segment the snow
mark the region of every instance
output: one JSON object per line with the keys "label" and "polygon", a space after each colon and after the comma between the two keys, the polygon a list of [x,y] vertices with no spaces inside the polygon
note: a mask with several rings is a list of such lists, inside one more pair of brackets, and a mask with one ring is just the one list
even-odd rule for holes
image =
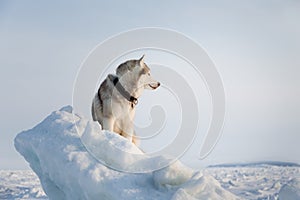
{"label": "snow", "polygon": [[16,171],[8,170],[1,170],[0,173],[0,199],[29,199],[33,200],[38,199],[48,199],[43,190],[38,179],[32,170],[25,170],[21,171],[21,170]]}
{"label": "snow", "polygon": [[[77,114],[72,114],[73,108],[68,106],[54,112],[38,125],[32,129],[19,133],[15,139],[15,146],[18,152],[29,162],[30,166],[39,178],[42,186],[49,199],[59,200],[64,199],[68,200],[85,199],[91,200],[96,199],[120,199],[124,200],[138,199],[142,200],[153,199],[170,199],[174,200],[191,199],[240,199],[231,192],[225,190],[217,180],[204,172],[197,172],[185,166],[178,161],[169,166],[164,167],[169,161],[170,157],[166,156],[149,157],[141,151],[133,144],[124,138],[114,133],[106,131],[102,131],[97,123],[89,121],[85,118]],[[84,144],[89,146],[88,151]],[[151,169],[156,169],[153,173]]]}
{"label": "snow", "polygon": [[[289,181],[300,176],[300,169],[299,165],[291,165],[293,164],[282,165],[282,163],[269,164],[262,164],[258,163],[256,164],[252,164],[216,166],[205,169],[204,171],[208,174],[212,175],[215,179],[219,181],[223,188],[244,199],[251,200],[260,200],[264,199],[273,200],[285,200],[285,198],[279,198],[279,190],[281,194],[281,191]],[[295,185],[294,186],[295,190],[300,191],[300,187]],[[299,198],[295,198],[294,200],[299,200]]]}
{"label": "snow", "polygon": [[299,178],[295,178],[290,181],[281,188],[279,194],[279,199],[286,200],[300,200],[300,178],[298,177]]}
{"label": "snow", "polygon": [[163,188],[176,185],[180,185],[188,181],[193,175],[193,171],[189,168],[185,166],[181,163],[178,161],[173,164],[160,170],[154,171],[153,174],[154,184],[159,188]]}
{"label": "snow", "polygon": [[182,188],[177,191],[176,192],[172,199],[177,200],[193,199],[210,200],[208,199],[215,200],[234,199],[238,199],[236,196],[229,192],[223,189],[219,182],[216,180],[211,176],[203,176],[203,174],[199,172],[193,176],[191,180],[182,185]]}
{"label": "snow", "polygon": [[96,157],[101,162],[109,167],[119,171],[139,173],[150,172],[154,169],[160,169],[166,166],[173,160],[166,156],[158,156],[152,157],[148,156],[141,151],[138,147],[134,145],[125,138],[113,133],[106,131],[102,131],[98,123],[94,122],[87,122],[87,124],[81,138],[82,141],[85,146],[88,147],[90,153]]}
{"label": "snow", "polygon": [[[299,176],[299,166],[287,166],[265,165],[253,166],[253,164],[246,164],[242,168],[241,166],[229,167],[223,167],[221,166],[208,168],[204,170],[207,174],[211,174],[211,176],[218,180],[222,187],[225,188],[236,195],[241,197],[241,199],[253,199],[260,200],[264,199],[275,200],[287,200],[291,199],[296,200],[300,197],[293,197],[291,191],[292,190],[280,189],[283,188],[287,188],[292,186],[294,192],[300,191],[300,187],[294,184],[296,177]],[[27,171],[29,170],[22,171],[2,170],[0,173],[0,199],[29,199],[33,200],[42,199],[48,199],[43,191],[38,178],[33,171]],[[178,199],[196,199],[188,194],[186,190],[178,189],[174,195]]]}

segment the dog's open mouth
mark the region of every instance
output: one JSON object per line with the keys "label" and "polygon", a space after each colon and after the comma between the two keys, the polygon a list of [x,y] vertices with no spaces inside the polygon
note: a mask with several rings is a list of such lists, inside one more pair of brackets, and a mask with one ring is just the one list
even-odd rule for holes
{"label": "dog's open mouth", "polygon": [[151,86],[152,89],[156,89],[159,85],[160,84],[154,85],[148,84],[150,88]]}
{"label": "dog's open mouth", "polygon": [[156,89],[158,87],[152,86],[150,83],[149,85],[152,89]]}

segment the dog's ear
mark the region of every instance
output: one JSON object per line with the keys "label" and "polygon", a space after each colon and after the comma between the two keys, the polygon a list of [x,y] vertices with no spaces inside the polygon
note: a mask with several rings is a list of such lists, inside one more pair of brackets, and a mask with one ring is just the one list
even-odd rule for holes
{"label": "dog's ear", "polygon": [[139,62],[140,66],[143,66],[144,62],[144,58],[145,54],[139,59]]}

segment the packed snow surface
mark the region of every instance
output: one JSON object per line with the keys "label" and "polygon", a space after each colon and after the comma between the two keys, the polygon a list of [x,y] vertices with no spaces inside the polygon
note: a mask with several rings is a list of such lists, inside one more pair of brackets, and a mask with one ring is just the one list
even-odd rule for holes
{"label": "packed snow surface", "polygon": [[[33,129],[19,133],[15,139],[15,146],[17,150],[27,161],[32,169],[36,173],[47,196],[42,191],[36,176],[29,171],[0,171],[0,199],[52,199],[57,200],[64,199],[68,200],[85,199],[89,200],[98,199],[120,199],[124,200],[131,199],[149,200],[155,199],[190,200],[199,199],[203,200],[234,199],[276,199],[282,195],[288,195],[290,191],[294,191],[295,196],[299,194],[299,179],[295,178],[299,175],[299,167],[268,166],[248,167],[214,167],[199,171],[195,171],[185,166],[178,161],[169,166],[152,172],[147,170],[143,173],[128,173],[128,171],[153,168],[164,165],[169,158],[164,156],[150,158],[131,143],[124,138],[116,134],[101,130],[97,123],[91,122],[79,115],[71,113],[73,108],[69,106],[54,112]],[[83,144],[89,145],[89,152]]]}

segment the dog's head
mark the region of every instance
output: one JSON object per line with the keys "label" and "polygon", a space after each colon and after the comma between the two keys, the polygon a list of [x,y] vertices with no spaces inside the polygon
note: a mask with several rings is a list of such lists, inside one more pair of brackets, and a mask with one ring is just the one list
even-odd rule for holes
{"label": "dog's head", "polygon": [[119,77],[123,77],[126,76],[126,79],[130,79],[130,80],[135,82],[139,84],[137,85],[145,89],[149,89],[153,90],[159,87],[160,83],[157,81],[151,76],[150,69],[146,64],[144,61],[144,54],[140,59],[136,60],[130,60],[123,63],[117,68],[116,73]]}

